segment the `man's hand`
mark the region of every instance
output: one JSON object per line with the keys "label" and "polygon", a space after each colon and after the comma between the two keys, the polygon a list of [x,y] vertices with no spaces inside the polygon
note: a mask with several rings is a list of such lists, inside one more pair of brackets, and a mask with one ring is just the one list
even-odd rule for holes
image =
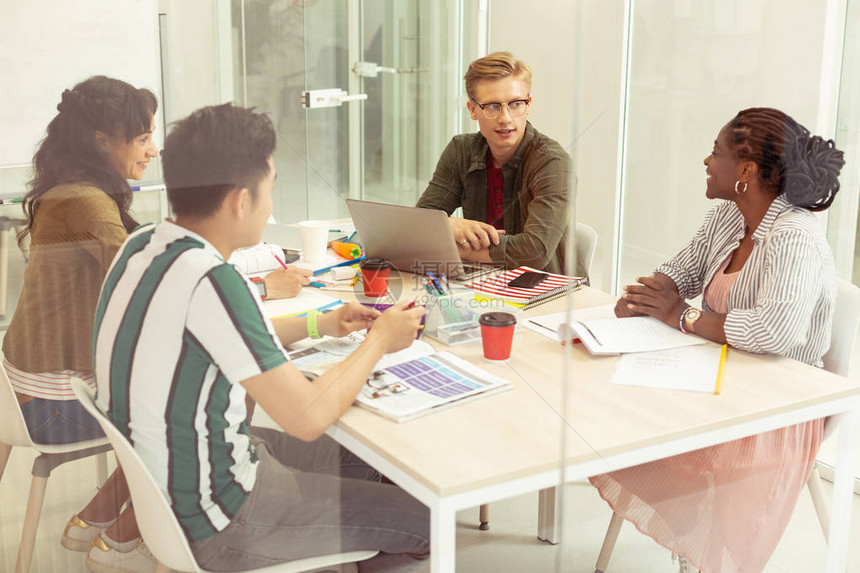
{"label": "man's hand", "polygon": [[625,306],[629,316],[646,315],[652,316],[672,327],[677,328],[680,315],[683,309],[688,305],[678,294],[673,282],[659,275],[637,278],[638,285],[628,285],[624,287],[624,293],[616,306],[616,316],[619,316],[619,306]]}
{"label": "man's hand", "polygon": [[372,323],[382,314],[376,310],[362,305],[353,301],[331,312],[325,313],[318,318],[318,329],[321,334],[337,337],[342,337],[354,331],[369,328]]}
{"label": "man's hand", "polygon": [[505,234],[505,230],[499,230],[489,224],[483,222],[453,217],[449,217],[449,223],[454,238],[460,249],[467,250],[480,250],[488,248],[491,245],[498,245],[500,240],[498,235]]}
{"label": "man's hand", "polygon": [[368,331],[366,343],[382,345],[385,353],[395,352],[409,347],[417,335],[421,319],[425,313],[423,306],[416,306],[407,310],[407,302],[401,301],[387,310],[374,322],[372,330]]}
{"label": "man's hand", "polygon": [[268,299],[291,298],[297,296],[303,286],[309,284],[313,272],[309,269],[304,269],[293,266],[288,268],[275,270],[265,276],[264,279]]}

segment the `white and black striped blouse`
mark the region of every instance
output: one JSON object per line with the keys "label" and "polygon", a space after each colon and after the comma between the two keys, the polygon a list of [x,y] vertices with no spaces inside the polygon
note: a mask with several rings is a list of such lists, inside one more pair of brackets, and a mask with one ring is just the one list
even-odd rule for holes
{"label": "white and black striped blouse", "polygon": [[[773,353],[818,366],[822,366],[822,357],[829,349],[833,309],[836,296],[833,257],[820,224],[812,212],[789,204],[783,196],[778,196],[773,202],[752,237],[754,247],[729,294],[727,314],[724,327],[727,341],[733,347],[757,353]],[[655,271],[667,275],[677,284],[681,298],[688,299],[699,295],[732,251],[736,249],[744,233],[744,219],[734,202],[725,201],[708,212],[703,224],[686,247]]]}

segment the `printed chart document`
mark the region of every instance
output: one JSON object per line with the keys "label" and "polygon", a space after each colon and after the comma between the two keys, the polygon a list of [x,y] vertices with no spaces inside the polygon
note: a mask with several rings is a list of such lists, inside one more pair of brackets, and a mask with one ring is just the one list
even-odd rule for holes
{"label": "printed chart document", "polygon": [[510,383],[489,373],[465,360],[446,352],[440,352],[428,356],[388,365],[373,374],[355,400],[358,404],[394,421],[403,422],[457,404],[512,388]]}
{"label": "printed chart document", "polygon": [[[373,373],[356,398],[356,403],[394,421],[404,422],[449,406],[512,388],[512,384],[452,354],[445,352],[436,353],[428,343],[416,339],[411,346],[398,352],[385,355],[376,365]],[[357,331],[341,339],[326,339],[313,345],[306,341],[289,347],[290,358],[300,370],[318,374],[320,369],[342,359],[360,345],[367,331]]]}
{"label": "printed chart document", "polygon": [[575,321],[568,324],[562,324],[559,328],[559,335],[565,340],[578,337],[592,354],[599,355],[654,351],[703,344],[706,340],[691,334],[684,334],[677,329],[673,328],[650,316],[638,317],[598,319]]}
{"label": "printed chart document", "polygon": [[624,354],[620,359],[612,381],[613,384],[714,393],[718,376],[721,350],[718,346],[707,345],[672,349],[655,352]]}

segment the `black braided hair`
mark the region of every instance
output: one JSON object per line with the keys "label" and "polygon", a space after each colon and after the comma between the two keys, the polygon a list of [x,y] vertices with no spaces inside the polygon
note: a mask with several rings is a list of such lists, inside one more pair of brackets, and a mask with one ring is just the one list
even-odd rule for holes
{"label": "black braided hair", "polygon": [[34,175],[29,184],[29,190],[24,199],[23,205],[27,218],[27,226],[17,235],[20,243],[31,230],[34,216],[41,196],[56,185],[77,182],[89,183],[101,189],[117,203],[123,225],[130,232],[138,225],[130,213],[132,191],[127,181],[108,162],[106,158],[97,148],[95,135],[97,131],[111,135],[125,137],[127,141],[151,129],[151,120],[157,109],[156,95],[146,89],[138,89],[123,81],[103,76],[94,76],[62,92],[58,113],[48,125],[46,136],[40,143],[33,160]]}
{"label": "black braided hair", "polygon": [[810,135],[809,131],[785,113],[772,108],[750,108],[740,112],[727,125],[728,137],[736,158],[755,162],[759,169],[759,175],[763,186],[778,194],[784,194],[790,204],[816,211],[828,209],[840,188],[838,176],[845,162],[842,151],[837,149],[833,141]]}

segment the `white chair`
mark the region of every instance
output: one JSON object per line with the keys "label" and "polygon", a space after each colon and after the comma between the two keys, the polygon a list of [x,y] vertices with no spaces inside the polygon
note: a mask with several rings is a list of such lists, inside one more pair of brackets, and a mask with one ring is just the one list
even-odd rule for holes
{"label": "white chair", "polygon": [[[831,347],[823,357],[824,369],[842,376],[848,376],[852,366],[853,352],[860,323],[860,288],[843,279],[836,279],[837,293],[831,335]],[[826,539],[829,539],[829,506],[823,491],[822,480],[817,463],[807,483],[819,521]],[[824,434],[825,438],[832,434],[833,426],[828,418],[825,422]]]}
{"label": "white chair", "polygon": [[575,243],[577,260],[583,261],[586,273],[590,273],[591,264],[592,264],[596,248],[597,234],[593,228],[585,223],[577,222],[575,232]]}
{"label": "white chair", "polygon": [[[834,307],[834,315],[831,330],[831,347],[823,357],[824,369],[846,377],[850,371],[853,351],[860,322],[860,288],[842,279],[836,279],[837,295]],[[829,506],[823,491],[819,470],[816,465],[809,477],[807,484],[818,518],[826,539],[829,539]],[[624,519],[613,513],[595,568],[595,573],[603,573],[606,569]],[[832,427],[829,419],[825,421],[825,437],[832,433]]]}
{"label": "white chair", "polygon": [[[82,380],[72,379],[72,386],[79,401],[96,418],[113,446],[120,464],[123,468],[134,505],[137,523],[147,547],[159,561],[157,572],[166,572],[172,570],[208,573],[198,566],[184,534],[169,504],[148,470],[125,437],[95,405],[93,394]],[[325,570],[344,565],[343,572],[358,571],[355,562],[368,559],[376,555],[378,551],[369,550],[335,554],[287,562],[277,565],[254,569],[254,573],[295,573]]]}
{"label": "white chair", "polygon": [[[103,438],[59,445],[47,445],[34,443],[31,439],[13,389],[4,369],[0,366],[0,477],[1,479],[13,447],[29,447],[40,453],[34,460],[31,472],[32,476],[30,489],[16,564],[16,573],[26,573],[30,567],[47,481],[53,469],[64,463],[98,454],[103,454],[111,449],[107,438]],[[107,465],[106,456],[102,455],[98,465],[98,486],[105,482]]]}
{"label": "white chair", "polygon": [[[586,274],[590,274],[590,269],[596,249],[597,233],[592,227],[584,223],[576,222],[575,237],[575,244],[577,260],[583,261]],[[479,508],[479,529],[484,531],[489,529],[489,504],[482,504]],[[554,488],[550,488],[541,493],[546,492],[546,495],[554,496]],[[553,538],[548,540],[554,542]]]}
{"label": "white chair", "polygon": [[836,279],[837,296],[831,334],[831,347],[823,357],[824,369],[842,376],[849,376],[853,351],[860,322],[860,288],[843,279]]}

